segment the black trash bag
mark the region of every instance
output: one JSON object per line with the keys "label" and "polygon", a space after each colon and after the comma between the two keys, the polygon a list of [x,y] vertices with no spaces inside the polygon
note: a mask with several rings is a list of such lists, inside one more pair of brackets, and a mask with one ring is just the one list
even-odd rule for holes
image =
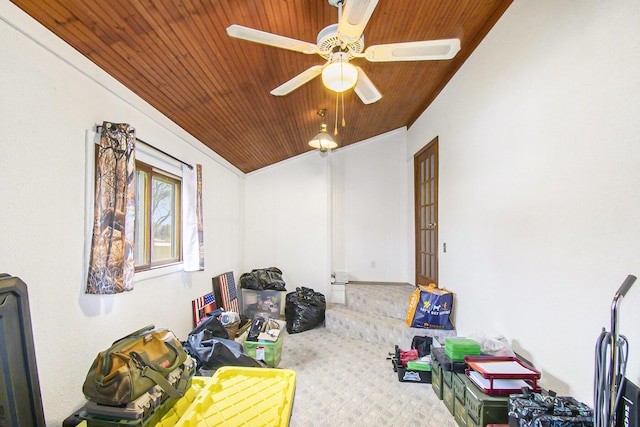
{"label": "black trash bag", "polygon": [[252,273],[243,273],[240,277],[240,284],[241,288],[255,290],[262,290],[259,283],[256,275]]}
{"label": "black trash bag", "polygon": [[314,328],[324,322],[325,318],[326,304],[326,300],[324,295],[310,288],[302,287],[298,287],[295,292],[288,293],[286,296],[285,311],[286,325],[288,333],[297,333],[306,331]]}
{"label": "black trash bag", "polygon": [[274,266],[269,268],[252,270],[251,273],[245,273],[241,275],[240,280],[241,288],[257,290],[269,290],[286,291],[286,284],[282,277],[282,271]]}
{"label": "black trash bag", "polygon": [[215,315],[212,315],[198,325],[188,336],[187,341],[182,343],[184,348],[196,362],[197,366],[197,375],[210,376],[221,366],[232,366],[261,367],[262,365],[247,354],[241,344],[233,340],[228,339],[228,334],[226,330],[220,323]]}

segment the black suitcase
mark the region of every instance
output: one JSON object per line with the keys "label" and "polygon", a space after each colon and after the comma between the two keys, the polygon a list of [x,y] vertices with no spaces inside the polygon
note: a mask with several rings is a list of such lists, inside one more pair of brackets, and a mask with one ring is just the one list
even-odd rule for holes
{"label": "black suitcase", "polygon": [[509,396],[508,403],[509,427],[594,427],[593,410],[585,404],[578,401],[572,397],[558,397],[551,390],[548,394],[534,393],[529,390],[524,390],[522,394],[513,394]]}

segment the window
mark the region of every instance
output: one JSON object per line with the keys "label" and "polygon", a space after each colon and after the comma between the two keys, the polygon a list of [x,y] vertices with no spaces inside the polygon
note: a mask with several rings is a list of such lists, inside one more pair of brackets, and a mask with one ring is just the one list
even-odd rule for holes
{"label": "window", "polygon": [[177,263],[181,261],[181,223],[180,219],[181,205],[181,182],[180,178],[140,161],[136,161],[136,210],[135,243],[135,258],[136,272],[151,269],[155,267]]}

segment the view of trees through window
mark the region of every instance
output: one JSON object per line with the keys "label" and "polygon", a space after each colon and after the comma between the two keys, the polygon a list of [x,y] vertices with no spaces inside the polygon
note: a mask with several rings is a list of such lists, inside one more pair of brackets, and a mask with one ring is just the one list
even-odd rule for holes
{"label": "view of trees through window", "polygon": [[146,270],[152,267],[179,262],[181,257],[180,224],[180,199],[181,183],[179,179],[165,172],[138,161],[136,167],[137,186],[136,191],[136,243],[135,247],[136,259],[136,271]]}
{"label": "view of trees through window", "polygon": [[162,261],[175,259],[176,239],[176,184],[170,181],[155,176],[152,180],[152,239],[153,243],[152,258],[152,262]]}

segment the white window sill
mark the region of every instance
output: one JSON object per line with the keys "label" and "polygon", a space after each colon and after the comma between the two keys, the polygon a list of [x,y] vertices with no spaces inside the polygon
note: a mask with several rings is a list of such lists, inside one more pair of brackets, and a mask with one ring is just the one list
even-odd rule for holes
{"label": "white window sill", "polygon": [[183,264],[182,262],[174,264],[167,266],[157,267],[150,270],[143,271],[135,273],[135,281],[136,283],[163,276],[183,271]]}

